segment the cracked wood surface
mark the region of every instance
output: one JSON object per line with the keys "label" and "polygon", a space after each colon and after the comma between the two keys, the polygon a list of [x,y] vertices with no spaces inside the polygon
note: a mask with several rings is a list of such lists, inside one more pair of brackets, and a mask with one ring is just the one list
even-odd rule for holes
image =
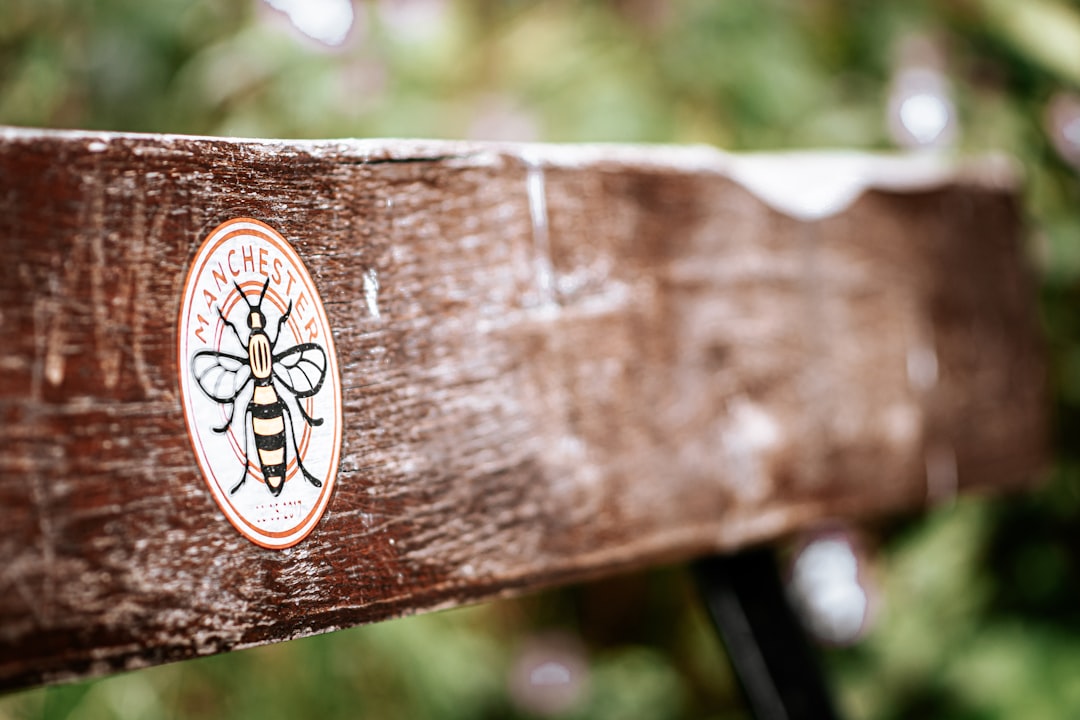
{"label": "cracked wood surface", "polygon": [[[5,435],[0,448],[0,687],[12,687],[93,675],[260,644],[743,546],[833,519],[914,509],[969,489],[1020,486],[1038,470],[1044,443],[1043,365],[1034,325],[1034,293],[1023,267],[1016,190],[977,172],[947,171],[914,185],[895,182],[891,169],[818,220],[765,203],[778,187],[745,180],[748,164],[709,149],[586,148],[391,141],[281,142],[0,130],[0,411]],[[187,264],[210,228],[239,215],[263,220],[295,245],[323,294],[342,370],[345,433],[337,487],[322,521],[302,544],[283,552],[258,548],[231,528],[199,475],[177,394],[176,325]]]}

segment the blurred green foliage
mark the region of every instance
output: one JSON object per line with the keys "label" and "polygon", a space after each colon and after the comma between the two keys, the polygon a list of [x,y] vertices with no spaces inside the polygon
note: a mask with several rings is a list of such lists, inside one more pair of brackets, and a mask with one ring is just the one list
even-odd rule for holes
{"label": "blurred green foliage", "polygon": [[[1004,151],[1019,159],[1025,171],[1031,259],[1040,277],[1056,424],[1053,467],[1046,488],[1024,497],[960,503],[886,529],[875,560],[883,607],[875,630],[856,648],[830,651],[826,659],[845,711],[850,718],[1059,718],[1080,716],[1080,392],[1080,184],[1046,124],[1047,103],[1080,87],[1080,4],[1075,0],[880,0],[666,0],[549,1],[415,0],[356,2],[356,24],[344,47],[329,49],[300,36],[283,15],[259,0],[4,0],[0,5],[0,123],[32,126],[272,137],[407,136],[573,141],[704,142],[735,150],[836,146],[883,150],[893,148],[885,111],[905,39],[924,37],[938,50],[956,112],[959,151]],[[534,633],[557,628],[581,637],[590,672],[580,700],[560,718],[744,718],[726,661],[681,570],[663,570],[518,600],[415,618],[79,684],[34,690],[0,699],[0,718],[463,718],[530,717],[508,690],[508,670]]]}

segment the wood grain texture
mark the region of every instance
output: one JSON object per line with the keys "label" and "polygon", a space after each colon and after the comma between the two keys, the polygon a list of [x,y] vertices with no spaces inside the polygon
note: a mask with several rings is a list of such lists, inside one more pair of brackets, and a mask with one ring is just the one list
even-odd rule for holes
{"label": "wood grain texture", "polygon": [[[840,213],[808,223],[773,209],[732,179],[730,157],[707,149],[547,148],[411,142],[267,142],[7,130],[0,133],[0,411],[5,433],[0,449],[0,687],[61,680],[239,648],[741,546],[833,518],[911,509],[967,489],[1011,487],[1031,479],[1043,456],[1044,370],[1034,327],[1034,293],[1024,271],[1015,190],[961,171],[904,191],[868,190]],[[238,535],[215,505],[194,461],[178,397],[176,327],[187,265],[208,230],[238,215],[261,219],[292,242],[319,286],[334,333],[343,379],[345,434],[338,484],[323,521],[302,544],[285,551],[263,550]]]}

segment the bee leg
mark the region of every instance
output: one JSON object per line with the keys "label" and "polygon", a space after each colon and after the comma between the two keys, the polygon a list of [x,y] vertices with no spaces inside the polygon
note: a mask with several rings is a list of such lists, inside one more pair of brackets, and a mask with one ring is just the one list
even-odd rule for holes
{"label": "bee leg", "polygon": [[274,339],[271,343],[271,351],[276,347],[277,342],[280,337],[281,330],[283,326],[287,321],[291,314],[293,307],[293,301],[290,299],[286,310],[283,315],[279,318],[277,328]]}
{"label": "bee leg", "polygon": [[245,457],[245,460],[243,474],[240,480],[232,487],[230,491],[230,495],[235,494],[245,483],[248,472],[247,461]]}
{"label": "bee leg", "polygon": [[231,403],[227,419],[221,426],[212,427],[213,432],[218,433],[224,433],[231,425],[234,417],[235,409],[235,403]]}
{"label": "bee leg", "polygon": [[319,426],[323,424],[323,418],[313,418],[305,411],[303,406],[298,400],[297,405],[298,409],[305,421],[312,426]]}
{"label": "bee leg", "polygon": [[216,309],[220,318],[226,326],[228,326],[242,347],[246,349],[247,345],[243,340],[234,324],[226,318],[219,305]]}
{"label": "bee leg", "polygon": [[301,460],[298,446],[295,435],[291,413],[286,403],[282,402],[282,407],[289,420],[288,427],[292,436],[293,446],[296,451],[296,457],[297,465],[306,479],[315,487],[322,487],[323,483],[309,472],[304,466]]}
{"label": "bee leg", "polygon": [[[244,419],[243,432],[244,457],[242,474],[239,481],[231,488],[230,495],[235,494],[246,481],[248,474],[248,428],[247,419],[250,412],[250,407],[245,413]],[[230,421],[231,423],[231,414]]]}

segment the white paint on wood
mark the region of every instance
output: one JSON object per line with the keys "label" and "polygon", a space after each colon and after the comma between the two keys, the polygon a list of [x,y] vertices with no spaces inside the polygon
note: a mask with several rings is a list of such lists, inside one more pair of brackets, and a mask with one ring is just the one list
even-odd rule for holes
{"label": "white paint on wood", "polygon": [[552,266],[545,178],[543,167],[535,158],[528,154],[524,156],[527,164],[526,187],[533,238],[535,279],[538,290],[538,299],[540,307],[547,307],[555,304],[554,287],[554,271]]}
{"label": "white paint on wood", "polygon": [[373,268],[366,271],[363,275],[363,293],[366,306],[369,315],[375,319],[379,319],[381,315],[378,303],[379,282],[377,271]]}

